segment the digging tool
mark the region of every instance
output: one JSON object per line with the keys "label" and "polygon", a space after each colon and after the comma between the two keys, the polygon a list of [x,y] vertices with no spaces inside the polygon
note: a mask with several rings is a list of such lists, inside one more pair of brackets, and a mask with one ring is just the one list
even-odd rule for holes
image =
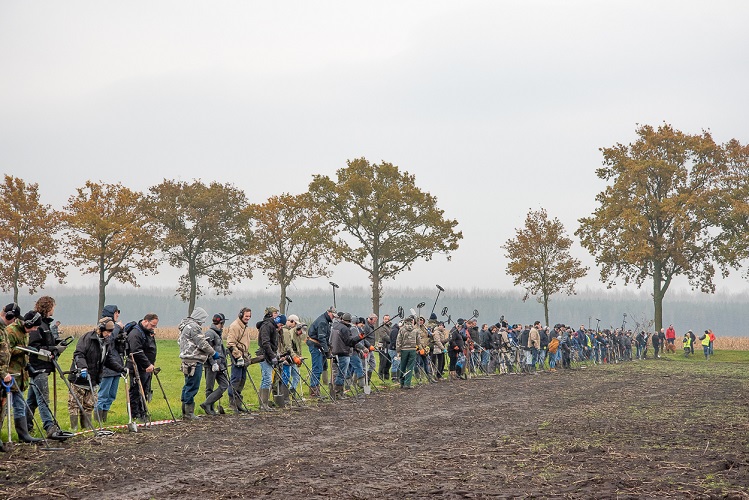
{"label": "digging tool", "polygon": [[[95,434],[96,437],[109,436],[113,435],[115,433],[112,431],[106,430],[103,428],[103,424],[99,412],[95,407],[93,412],[96,416],[99,426],[99,430]],[[86,377],[92,396],[94,393],[93,386],[90,375]]]}
{"label": "digging tool", "polygon": [[[393,315],[391,315],[391,320],[393,320],[398,317],[403,318],[404,316],[404,311],[402,307],[398,305],[397,314]],[[373,330],[375,331],[371,332],[374,334],[381,328],[385,327],[387,323],[383,323]]]}
{"label": "digging tool", "polygon": [[367,363],[367,358],[365,357],[363,361],[364,361],[364,384],[363,391],[365,395],[367,395],[371,394],[371,388],[369,384],[368,376]]}
{"label": "digging tool", "polygon": [[177,424],[177,420],[172,410],[168,400],[162,384],[158,375],[161,370],[161,367],[155,367],[153,371],[155,377],[159,386],[172,418],[173,422]]}
{"label": "digging tool", "polygon": [[[300,371],[300,378],[307,386],[310,390],[311,393],[312,389],[310,382],[312,375],[311,369],[302,357],[302,364],[307,370],[309,375],[308,379],[304,379]],[[329,401],[334,401],[330,393],[324,386],[320,380],[317,387],[323,392],[323,396],[327,397]]]}
{"label": "digging tool", "polygon": [[438,299],[439,299],[440,293],[445,291],[444,288],[437,284],[436,286],[438,290],[437,298],[435,300],[431,313],[434,313],[434,311],[436,307]]}
{"label": "digging tool", "polygon": [[8,439],[6,444],[7,446],[5,449],[7,452],[9,447],[12,447],[13,444],[12,439],[12,425],[11,423],[13,419],[11,414],[12,398],[12,394],[11,389],[13,384],[13,380],[7,384],[4,380],[0,381],[5,389],[6,395],[6,403],[8,426]]}
{"label": "digging tool", "polygon": [[145,422],[146,426],[150,426],[152,421],[150,412],[148,409],[147,400],[145,392],[142,383],[137,365],[134,358],[134,354],[132,353],[129,355],[134,368],[133,374],[139,389],[139,391],[144,409],[145,415]]}
{"label": "digging tool", "polygon": [[333,294],[333,305],[337,310],[336,299],[336,294],[335,290],[340,287],[338,285],[332,281],[328,283],[332,286]]}
{"label": "digging tool", "polygon": [[262,408],[262,401],[257,387],[254,381],[249,372],[247,365],[243,367],[244,369],[247,377],[250,381],[257,398],[258,404],[258,409],[261,410]]}
{"label": "digging tool", "polygon": [[239,409],[244,412],[249,414],[251,412],[244,402],[242,398],[236,391],[230,379],[229,380],[228,367],[221,370],[224,375],[230,382],[228,388],[230,401],[232,401],[234,408]]}
{"label": "digging tool", "polygon": [[129,371],[126,370],[126,373],[121,375],[125,380],[126,396],[126,404],[128,415],[128,422],[127,427],[130,432],[137,432],[137,424],[133,421],[129,395]]}

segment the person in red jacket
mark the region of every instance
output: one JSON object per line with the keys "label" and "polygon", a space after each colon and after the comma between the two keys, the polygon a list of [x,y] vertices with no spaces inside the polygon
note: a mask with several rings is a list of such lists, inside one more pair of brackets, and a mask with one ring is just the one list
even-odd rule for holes
{"label": "person in red jacket", "polygon": [[670,344],[675,344],[676,334],[675,330],[672,324],[667,328],[666,333],[666,341]]}

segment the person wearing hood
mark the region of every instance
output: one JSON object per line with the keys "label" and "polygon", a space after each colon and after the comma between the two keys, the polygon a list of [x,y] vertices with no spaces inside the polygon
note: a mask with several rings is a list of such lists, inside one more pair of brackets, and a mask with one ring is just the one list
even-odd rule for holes
{"label": "person wearing hood", "polygon": [[[112,335],[115,325],[111,317],[102,317],[95,329],[87,333],[78,341],[74,352],[68,379],[75,394],[69,394],[68,407],[72,431],[77,430],[79,418],[81,428],[92,427],[91,413],[96,405],[96,388],[101,382],[103,370],[105,366],[120,376],[126,372],[121,359],[109,346],[108,338]],[[83,414],[79,408],[78,401],[83,408]]]}
{"label": "person wearing hood", "polygon": [[188,317],[183,320],[178,326],[179,332],[178,341],[180,349],[181,369],[184,375],[184,383],[181,396],[183,420],[193,420],[197,418],[194,413],[195,406],[194,397],[199,390],[202,377],[203,365],[207,359],[219,360],[220,355],[210,344],[205,333],[202,332],[202,326],[208,316],[207,312],[201,307],[196,307]]}
{"label": "person wearing hood", "polygon": [[[121,378],[120,373],[104,366],[101,382],[99,388],[96,408],[95,410],[102,422],[106,422],[108,417],[108,413],[117,395],[119,383]],[[114,324],[114,329],[107,339],[109,350],[119,357],[120,362],[124,364],[124,359],[126,355],[126,349],[127,339],[123,324],[119,319],[121,312],[117,305],[106,305],[102,311],[101,318],[107,317],[112,319]]]}
{"label": "person wearing hood", "polygon": [[257,323],[259,347],[256,352],[256,355],[264,357],[260,364],[262,377],[259,391],[260,405],[260,409],[265,411],[270,410],[268,402],[269,401],[273,370],[278,366],[279,362],[278,353],[278,342],[279,330],[285,326],[286,320],[285,316],[278,316],[278,309],[274,307],[270,306],[265,309],[263,320]]}

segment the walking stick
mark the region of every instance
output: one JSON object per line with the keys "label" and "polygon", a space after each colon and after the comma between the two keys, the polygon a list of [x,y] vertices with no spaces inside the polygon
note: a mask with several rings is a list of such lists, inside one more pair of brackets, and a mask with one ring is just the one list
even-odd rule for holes
{"label": "walking stick", "polygon": [[153,372],[157,381],[161,391],[173,420],[174,423],[177,423],[177,421],[169,403],[162,384],[158,375],[161,370],[161,367],[155,367]]}
{"label": "walking stick", "polygon": [[137,423],[133,422],[130,402],[129,391],[129,373],[126,369],[126,373],[121,375],[125,380],[126,396],[126,404],[128,415],[129,420],[127,425],[129,432],[137,432]]}
{"label": "walking stick", "polygon": [[53,416],[56,421],[57,396],[57,394],[56,373],[53,373],[53,404]]}
{"label": "walking stick", "polygon": [[11,388],[13,384],[13,379],[10,383],[6,383],[4,380],[0,381],[5,389],[6,393],[6,404],[8,424],[8,440],[6,444],[12,446],[12,430],[11,425],[12,417],[11,413],[12,399],[12,395]]}

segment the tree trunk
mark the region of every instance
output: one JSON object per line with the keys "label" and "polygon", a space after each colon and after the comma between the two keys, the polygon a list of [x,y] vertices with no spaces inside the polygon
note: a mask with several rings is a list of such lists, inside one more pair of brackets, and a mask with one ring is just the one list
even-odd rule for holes
{"label": "tree trunk", "polygon": [[286,295],[287,285],[284,283],[280,283],[280,299],[279,308],[280,314],[286,314]]}
{"label": "tree trunk", "polygon": [[379,317],[380,315],[379,311],[381,296],[381,282],[379,276],[374,271],[372,274],[372,312]]}
{"label": "tree trunk", "polygon": [[192,313],[195,307],[196,302],[197,290],[197,279],[195,267],[195,264],[191,262],[188,267],[188,274],[190,285],[189,297],[188,312],[188,316]]}
{"label": "tree trunk", "polygon": [[105,273],[104,266],[104,259],[102,255],[99,264],[99,288],[98,299],[97,322],[99,318],[98,314],[99,315],[103,310],[105,305],[106,289]]}
{"label": "tree trunk", "polygon": [[544,312],[545,322],[545,326],[549,326],[549,307],[548,309],[549,296],[546,294],[544,294],[543,297]]}
{"label": "tree trunk", "polygon": [[15,266],[14,268],[13,285],[13,292],[14,290],[13,299],[14,304],[18,304],[19,287],[18,284],[20,276],[20,273],[19,266]]}
{"label": "tree trunk", "polygon": [[655,327],[655,333],[660,332],[663,325],[663,312],[662,308],[663,304],[663,297],[664,293],[662,290],[662,283],[663,279],[662,274],[662,268],[660,263],[654,263],[653,282],[654,317]]}

